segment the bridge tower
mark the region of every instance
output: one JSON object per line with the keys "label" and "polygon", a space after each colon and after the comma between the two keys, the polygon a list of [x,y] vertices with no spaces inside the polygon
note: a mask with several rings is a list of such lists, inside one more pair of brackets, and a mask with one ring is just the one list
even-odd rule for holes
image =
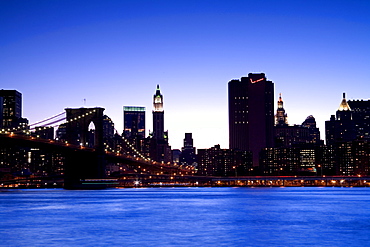
{"label": "bridge tower", "polygon": [[[105,167],[106,163],[103,139],[103,116],[104,108],[66,108],[66,117],[67,121],[66,126],[66,141],[71,144],[78,145],[82,148],[87,145],[89,134],[90,136],[89,127],[92,122],[95,126],[94,137],[94,152],[70,152],[66,154],[65,171],[65,178],[64,187],[67,189],[83,189],[87,186],[82,183],[86,179],[101,179],[105,177]],[[96,188],[99,188],[103,185],[96,185]]]}

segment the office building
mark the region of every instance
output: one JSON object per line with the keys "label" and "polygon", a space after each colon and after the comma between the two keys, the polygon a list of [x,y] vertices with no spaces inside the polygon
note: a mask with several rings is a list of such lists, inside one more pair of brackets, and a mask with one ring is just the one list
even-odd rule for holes
{"label": "office building", "polygon": [[19,92],[15,90],[0,90],[0,98],[1,96],[3,102],[2,111],[2,128],[7,129],[15,128],[19,126],[20,122],[22,122],[22,94]]}
{"label": "office building", "polygon": [[152,112],[153,116],[153,132],[151,133],[150,146],[150,158],[156,161],[161,162],[172,162],[172,157],[171,148],[168,143],[168,132],[164,130],[164,119],[163,100],[163,96],[160,90],[159,85],[157,85],[155,94],[153,96],[153,108],[154,108]]}
{"label": "office building", "polygon": [[154,95],[153,96],[153,106],[154,108],[152,113],[153,115],[153,132],[152,134],[153,138],[157,139],[158,140],[162,140],[167,139],[167,135],[164,130],[164,120],[163,99],[163,94],[162,96],[160,89],[158,84]]}
{"label": "office building", "polygon": [[145,107],[133,106],[124,106],[123,108],[124,122],[124,137],[129,138],[133,137],[140,136],[143,138],[145,137]]}
{"label": "office building", "polygon": [[251,151],[253,155],[253,166],[259,166],[259,154],[262,149],[268,147],[272,147],[274,144],[274,86],[273,82],[267,80],[264,73],[253,74],[249,72],[248,77],[243,77],[239,80],[232,80],[228,83],[229,117],[229,149],[237,149],[245,151]]}
{"label": "office building", "polygon": [[197,159],[196,156],[196,149],[197,148],[193,147],[193,142],[192,133],[185,133],[184,144],[183,148],[182,146],[182,151],[180,155],[180,163],[181,165],[190,166],[196,166]]}
{"label": "office building", "polygon": [[353,111],[351,109],[346,100],[345,93],[343,93],[343,98],[337,111],[335,117],[333,114],[330,119],[330,120],[325,122],[326,140],[326,145],[331,145],[337,142],[346,142],[351,141],[356,139],[355,123],[354,122],[352,116]]}
{"label": "office building", "polygon": [[356,133],[356,138],[359,139],[370,139],[370,100],[348,100],[348,104],[352,111],[352,118],[353,120]]}
{"label": "office building", "polygon": [[251,152],[247,151],[236,150],[228,149],[221,149],[219,144],[209,149],[198,149],[197,160],[198,158],[198,175],[203,176],[242,176],[251,175],[253,172],[252,161],[252,157]]}

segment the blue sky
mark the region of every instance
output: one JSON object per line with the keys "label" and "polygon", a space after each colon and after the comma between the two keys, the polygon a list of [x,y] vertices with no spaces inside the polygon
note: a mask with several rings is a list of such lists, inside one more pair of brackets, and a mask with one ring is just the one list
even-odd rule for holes
{"label": "blue sky", "polygon": [[173,148],[181,148],[185,132],[192,132],[196,148],[208,148],[216,144],[228,148],[228,123],[227,84],[229,80],[242,77],[252,72],[264,72],[269,80],[275,82],[275,102],[282,93],[289,124],[301,124],[308,115],[314,116],[321,131],[321,139],[325,138],[324,124],[337,109],[341,101],[342,93],[346,91],[348,99],[370,99],[370,1],[301,1],[297,0],[265,1],[140,1],[120,1],[0,0],[0,76],[1,88],[19,90],[23,95],[23,115],[32,123],[63,111],[67,107],[82,107],[86,98],[86,106],[98,106],[106,108],[105,113],[112,118],[117,129],[122,133],[123,123],[123,105],[147,107],[147,130],[152,129],[152,98],[158,83],[164,96],[165,129],[169,131],[169,141]]}

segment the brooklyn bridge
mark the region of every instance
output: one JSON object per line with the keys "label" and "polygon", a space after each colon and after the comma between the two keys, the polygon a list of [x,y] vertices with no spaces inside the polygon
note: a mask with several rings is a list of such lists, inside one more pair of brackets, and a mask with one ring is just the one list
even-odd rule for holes
{"label": "brooklyn bridge", "polygon": [[[103,139],[103,126],[104,108],[97,107],[95,108],[67,108],[64,112],[25,127],[19,127],[11,129],[2,129],[0,132],[0,142],[2,146],[11,147],[19,146],[39,149],[48,152],[56,152],[60,154],[64,157],[64,170],[62,178],[63,187],[67,189],[102,188],[119,184],[129,185],[131,184],[138,185],[144,180],[150,180],[151,184],[161,184],[175,181],[179,182],[185,182],[195,172],[192,167],[184,166],[180,166],[174,163],[154,161],[140,153],[128,140],[120,136],[121,145],[111,145]],[[54,128],[59,126],[63,123],[65,130],[65,138],[63,141],[54,139],[46,139],[39,135],[35,135],[33,131],[38,125],[45,129],[52,127]],[[2,184],[12,184],[23,185],[27,184],[40,185],[45,184],[44,181],[51,181],[50,178],[43,176],[29,176],[26,178],[3,180]],[[118,178],[107,177],[106,168],[107,164],[118,164],[122,172]],[[92,122],[95,127],[93,134],[93,146],[89,145],[88,139],[91,138],[89,127]]]}

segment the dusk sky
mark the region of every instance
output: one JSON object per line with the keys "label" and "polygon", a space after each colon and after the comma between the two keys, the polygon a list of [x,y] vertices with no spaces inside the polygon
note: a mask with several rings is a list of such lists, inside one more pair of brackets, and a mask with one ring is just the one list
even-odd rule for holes
{"label": "dusk sky", "polygon": [[275,83],[275,109],[279,93],[282,93],[289,124],[301,124],[309,114],[315,117],[321,132],[321,139],[325,139],[325,122],[339,107],[344,91],[349,99],[370,99],[370,0],[302,1],[297,0],[253,1],[179,0],[165,1],[119,0],[115,1],[23,0],[0,0],[0,84],[2,89],[16,89],[23,94],[23,116],[33,123],[61,112],[66,108],[98,106],[106,109],[105,114],[112,118],[120,135],[123,128],[123,106],[146,106],[146,132],[152,129],[152,98],[158,83],[164,97],[165,129],[169,131],[169,142],[172,148],[182,148],[185,133],[192,132],[196,148],[209,148],[219,143],[222,148],[228,148],[228,113],[227,84],[232,79],[237,79],[250,73],[265,73],[267,78]]}

